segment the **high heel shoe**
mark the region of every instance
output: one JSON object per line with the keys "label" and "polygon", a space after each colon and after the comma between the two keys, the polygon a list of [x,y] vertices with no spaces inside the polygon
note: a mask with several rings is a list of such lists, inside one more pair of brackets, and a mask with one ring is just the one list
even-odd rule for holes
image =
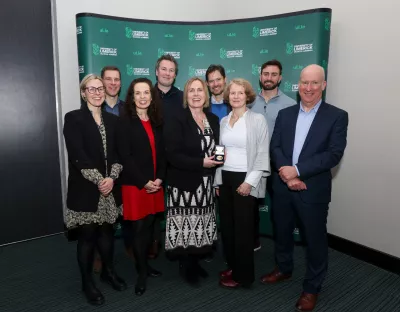
{"label": "high heel shoe", "polygon": [[122,291],[127,289],[127,285],[125,281],[123,279],[116,275],[116,274],[113,270],[107,269],[105,270],[103,270],[100,276],[100,279],[104,282],[110,285],[113,289],[118,291]]}
{"label": "high heel shoe", "polygon": [[150,266],[148,266],[147,269],[147,275],[150,277],[154,277],[152,278],[158,277],[162,275],[162,272],[159,271],[155,269]]}
{"label": "high heel shoe", "polygon": [[82,290],[84,293],[88,303],[97,306],[104,304],[105,300],[104,296],[102,294],[96,287],[93,281],[87,281],[82,283]]}
{"label": "high heel shoe", "polygon": [[137,296],[141,296],[145,293],[146,289],[146,287],[142,285],[135,285],[135,293]]}

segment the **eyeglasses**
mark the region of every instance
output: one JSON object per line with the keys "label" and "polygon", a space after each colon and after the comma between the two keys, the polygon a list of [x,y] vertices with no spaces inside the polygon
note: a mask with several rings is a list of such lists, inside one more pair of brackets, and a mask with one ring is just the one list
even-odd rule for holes
{"label": "eyeglasses", "polygon": [[103,87],[97,87],[99,88],[93,87],[86,87],[88,88],[84,88],[91,94],[95,94],[97,90],[99,92],[97,93],[101,93],[105,92],[105,88]]}

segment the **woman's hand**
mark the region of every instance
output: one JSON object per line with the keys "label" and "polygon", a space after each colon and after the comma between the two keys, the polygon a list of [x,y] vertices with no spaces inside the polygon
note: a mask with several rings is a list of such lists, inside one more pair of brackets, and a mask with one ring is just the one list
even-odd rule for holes
{"label": "woman's hand", "polygon": [[147,193],[152,193],[156,192],[160,189],[160,185],[159,187],[154,181],[149,180],[145,186],[143,187],[145,188]]}
{"label": "woman's hand", "polygon": [[250,194],[252,186],[246,182],[244,182],[237,188],[236,192],[237,191],[239,195],[244,196],[248,196]]}
{"label": "woman's hand", "polygon": [[210,157],[205,157],[203,161],[203,167],[208,168],[212,168],[218,165],[224,164],[222,163],[224,162],[220,162],[213,160],[215,156],[214,155]]}
{"label": "woman's hand", "polygon": [[112,190],[114,184],[114,180],[111,178],[108,177],[104,179],[98,184],[98,188],[102,195],[107,197]]}

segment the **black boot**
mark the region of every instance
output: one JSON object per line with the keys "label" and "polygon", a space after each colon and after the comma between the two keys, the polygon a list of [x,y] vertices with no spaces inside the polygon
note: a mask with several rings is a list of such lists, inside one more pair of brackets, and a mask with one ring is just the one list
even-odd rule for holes
{"label": "black boot", "polygon": [[82,290],[84,293],[88,302],[90,304],[98,306],[104,304],[105,300],[105,299],[101,292],[97,289],[93,281],[93,280],[86,278],[86,280],[83,280],[82,285]]}
{"label": "black boot", "polygon": [[113,269],[108,268],[104,268],[102,272],[100,277],[103,282],[107,283],[112,286],[112,288],[118,291],[122,291],[127,289],[127,285],[125,281],[117,275]]}

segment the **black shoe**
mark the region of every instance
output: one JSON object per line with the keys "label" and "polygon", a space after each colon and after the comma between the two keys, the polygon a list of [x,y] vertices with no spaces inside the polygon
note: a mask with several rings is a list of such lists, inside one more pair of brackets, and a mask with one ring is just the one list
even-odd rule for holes
{"label": "black shoe", "polygon": [[117,276],[115,272],[110,271],[106,273],[106,271],[103,271],[100,277],[103,282],[107,283],[112,286],[112,288],[118,291],[122,291],[127,289],[127,285],[123,279]]}
{"label": "black shoe", "polygon": [[82,291],[83,291],[87,300],[90,304],[98,306],[104,304],[105,300],[104,296],[102,294],[96,287],[92,281],[90,281],[85,283],[82,287]]}
{"label": "black shoe", "polygon": [[159,271],[149,266],[148,265],[147,271],[147,275],[150,277],[154,277],[152,278],[158,277],[162,275],[162,272]]}
{"label": "black shoe", "polygon": [[197,271],[198,275],[202,278],[208,278],[209,276],[208,272],[202,267],[201,268],[200,264],[197,264]]}
{"label": "black shoe", "polygon": [[135,287],[135,293],[137,296],[141,296],[145,293],[146,289],[146,287],[142,285],[143,286],[137,285]]}

